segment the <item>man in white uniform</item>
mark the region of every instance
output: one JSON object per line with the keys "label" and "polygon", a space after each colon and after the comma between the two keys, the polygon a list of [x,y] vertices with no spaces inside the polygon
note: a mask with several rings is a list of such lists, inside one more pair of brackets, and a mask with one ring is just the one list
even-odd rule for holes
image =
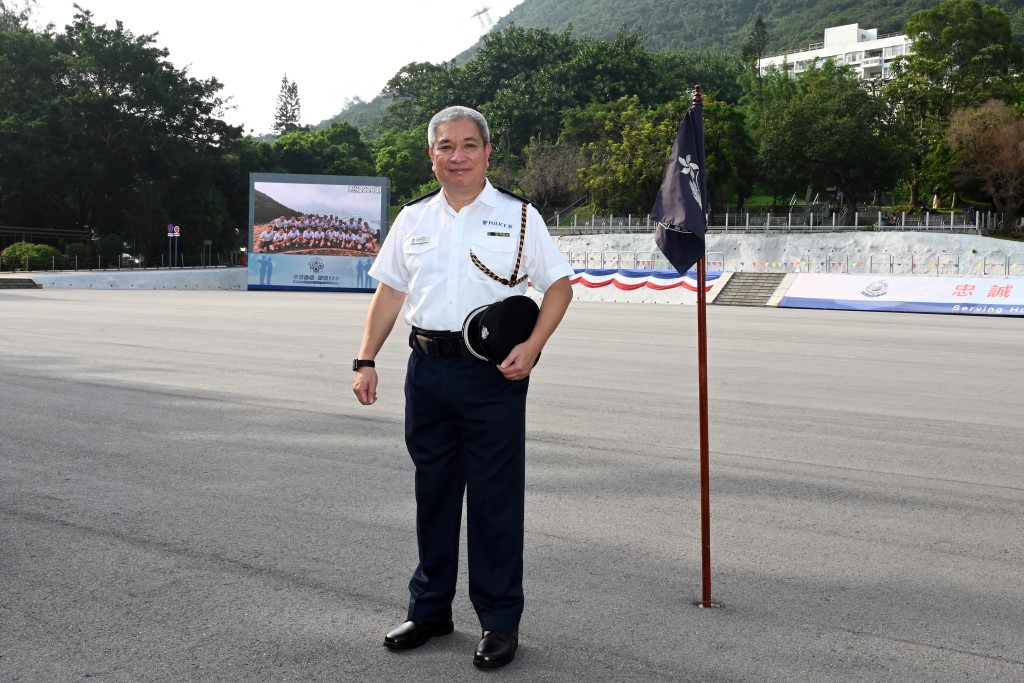
{"label": "man in white uniform", "polygon": [[258,251],[262,251],[269,250],[275,234],[274,230],[269,226],[259,234],[259,239],[260,243],[255,250]]}
{"label": "man in white uniform", "polygon": [[[406,443],[415,467],[419,563],[411,579],[407,621],[385,635],[384,646],[397,650],[413,648],[453,630],[451,603],[456,590],[463,495],[467,503],[467,537],[470,597],[483,631],[472,662],[482,668],[500,667],[514,660],[524,600],[522,588],[525,472],[525,409],[529,377],[543,348],[572,301],[571,268],[551,238],[539,213],[522,199],[493,187],[485,177],[492,148],[486,119],[473,109],[453,106],[436,114],[428,126],[428,153],[442,189],[406,205],[396,219],[369,274],[380,282],[369,308],[359,354],[354,363],[353,391],[363,405],[375,402],[378,379],[373,361],[406,303],[405,321],[412,326],[405,392]],[[527,291],[526,280],[502,284],[513,273],[528,274],[533,287],[545,295],[532,333],[497,366],[474,357],[464,345],[461,332],[466,316],[478,308]]]}

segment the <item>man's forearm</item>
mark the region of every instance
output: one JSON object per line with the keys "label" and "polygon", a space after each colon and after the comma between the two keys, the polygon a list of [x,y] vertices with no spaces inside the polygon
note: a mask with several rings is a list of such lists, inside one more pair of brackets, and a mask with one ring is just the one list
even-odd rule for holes
{"label": "man's forearm", "polygon": [[374,359],[392,330],[405,300],[405,294],[380,282],[371,301],[368,311],[364,328],[363,336],[358,355],[359,359]]}
{"label": "man's forearm", "polygon": [[544,295],[536,323],[530,339],[531,343],[535,344],[538,351],[542,349],[561,321],[573,297],[572,287],[567,278],[562,278],[551,285]]}

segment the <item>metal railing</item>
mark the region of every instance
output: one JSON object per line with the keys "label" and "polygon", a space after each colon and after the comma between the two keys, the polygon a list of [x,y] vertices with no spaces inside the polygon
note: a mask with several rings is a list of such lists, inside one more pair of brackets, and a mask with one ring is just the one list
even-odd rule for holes
{"label": "metal railing", "polygon": [[[755,213],[724,213],[709,216],[708,232],[717,233],[742,232],[775,232],[784,233],[860,231],[864,230],[950,232],[982,234],[995,226],[996,216],[979,212],[961,213],[925,212],[921,214],[895,214],[879,211],[864,211],[848,216],[846,211],[801,210],[782,213],[763,212]],[[631,234],[653,232],[659,223],[648,216],[621,216],[592,214],[588,217],[574,213],[570,221],[563,222],[558,213],[547,222],[552,235],[580,235],[618,233]]]}
{"label": "metal railing", "polygon": [[139,270],[159,268],[208,268],[239,265],[237,261],[233,263],[223,259],[220,254],[215,254],[216,263],[206,263],[202,257],[196,262],[188,263],[185,255],[179,255],[179,263],[172,264],[162,255],[159,263],[148,263],[143,259],[106,258],[99,256],[89,258],[77,256],[64,256],[60,255],[41,258],[26,257],[15,259],[0,259],[0,272],[47,271],[61,272],[68,271],[112,271]]}
{"label": "metal railing", "polygon": [[42,258],[26,256],[17,259],[7,258],[0,259],[0,272],[33,271],[67,271],[90,270],[119,270],[142,269],[144,266],[133,259],[124,259],[116,257],[106,258],[99,256],[89,258],[78,256],[72,256],[55,255]]}

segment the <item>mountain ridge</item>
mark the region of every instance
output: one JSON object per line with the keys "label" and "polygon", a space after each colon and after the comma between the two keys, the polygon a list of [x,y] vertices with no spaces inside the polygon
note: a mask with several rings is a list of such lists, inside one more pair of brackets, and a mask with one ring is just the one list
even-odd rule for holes
{"label": "mountain ridge", "polygon": [[[917,11],[938,6],[939,0],[808,0],[783,3],[779,0],[637,0],[627,4],[611,0],[526,0],[494,24],[492,31],[500,31],[513,23],[524,28],[544,28],[560,31],[571,25],[574,33],[610,39],[620,30],[639,30],[647,36],[647,48],[655,50],[707,49],[738,54],[758,16],[762,16],[768,33],[771,51],[787,52],[805,49],[808,44],[821,41],[825,28],[855,23],[866,29],[878,28],[879,33],[901,32],[906,21]],[[1003,9],[1010,17],[1016,35],[1024,36],[1024,0],[989,0],[985,4]]]}
{"label": "mountain ridge", "polygon": [[[826,28],[857,23],[862,29],[877,29],[879,35],[902,32],[905,23],[915,12],[939,6],[939,0],[804,0],[783,3],[779,0],[638,0],[625,4],[618,0],[525,0],[494,24],[489,32],[500,32],[513,24],[525,29],[544,29],[559,32],[570,28],[573,35],[612,39],[620,32],[640,31],[645,37],[645,46],[651,50],[706,50],[739,55],[759,15],[763,18],[769,39],[767,54],[801,51],[822,40]],[[387,101],[379,96],[370,102],[358,101],[350,104],[340,113],[316,126],[321,127],[337,121],[345,121],[357,126],[380,115]],[[1003,9],[1010,18],[1014,33],[1020,41],[1024,36],[1024,0],[988,0],[985,4]],[[471,60],[480,42],[452,58],[459,64]],[[706,29],[708,25],[717,27],[713,32]]]}

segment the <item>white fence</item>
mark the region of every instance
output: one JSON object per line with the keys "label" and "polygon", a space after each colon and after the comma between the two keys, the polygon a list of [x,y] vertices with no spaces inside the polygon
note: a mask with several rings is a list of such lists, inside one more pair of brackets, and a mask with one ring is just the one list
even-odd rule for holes
{"label": "white fence", "polygon": [[[980,212],[960,213],[926,212],[922,214],[895,214],[879,211],[863,211],[848,217],[845,211],[828,214],[801,211],[782,214],[763,213],[717,214],[711,217],[708,232],[780,232],[784,233],[857,231],[861,230],[900,231],[904,230],[971,233],[980,234],[995,227],[997,216]],[[552,235],[575,235],[617,233],[647,233],[656,229],[658,223],[647,216],[603,216],[592,214],[589,218],[574,214],[571,221],[563,222],[557,213],[547,224]]]}

